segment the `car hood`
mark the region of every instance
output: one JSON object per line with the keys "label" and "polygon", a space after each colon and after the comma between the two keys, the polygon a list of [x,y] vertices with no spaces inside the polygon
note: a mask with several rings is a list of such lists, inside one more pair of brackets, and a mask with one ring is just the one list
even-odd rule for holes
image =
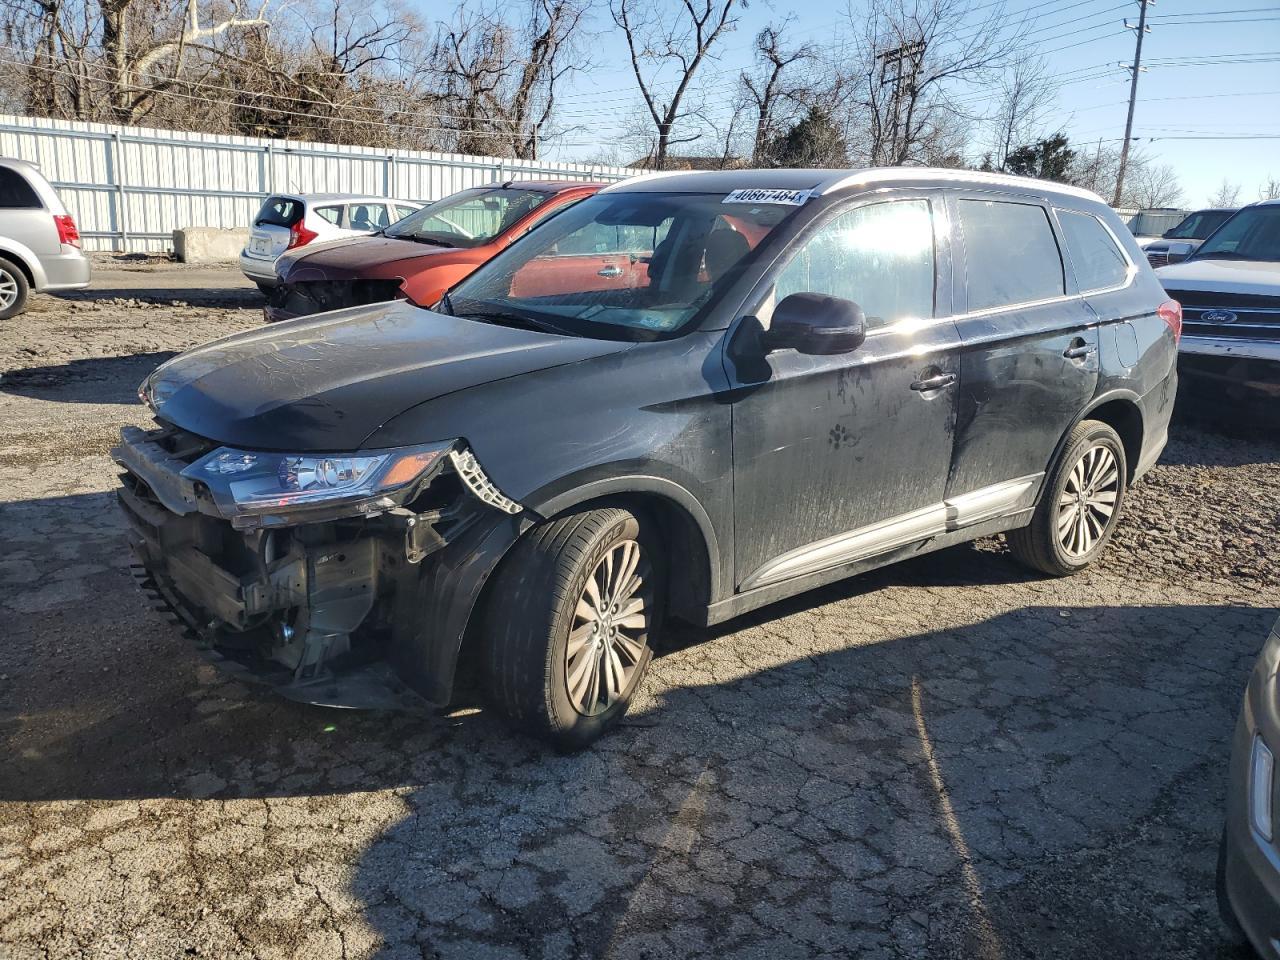
{"label": "car hood", "polygon": [[[455,252],[461,248],[436,246],[383,236],[374,236],[323,245],[311,251],[300,251],[296,254],[285,254],[289,258],[277,266],[277,272],[281,278],[289,281],[333,278],[339,274],[358,274],[371,268],[398,261]],[[316,272],[314,276],[307,275],[313,268]]]}
{"label": "car hood", "polygon": [[1158,269],[1156,275],[1167,288],[1280,296],[1280,262],[1235,260],[1207,257],[1194,259]]}
{"label": "car hood", "polygon": [[[203,345],[165,362],[143,383],[142,392],[159,418],[207,439],[243,448],[305,452],[355,450],[385,422],[411,407],[466,388],[630,349],[632,343],[561,336],[494,325],[428,311],[400,301],[354,308],[247,331]],[[452,438],[450,423],[427,426],[432,435],[416,438],[414,443]]]}

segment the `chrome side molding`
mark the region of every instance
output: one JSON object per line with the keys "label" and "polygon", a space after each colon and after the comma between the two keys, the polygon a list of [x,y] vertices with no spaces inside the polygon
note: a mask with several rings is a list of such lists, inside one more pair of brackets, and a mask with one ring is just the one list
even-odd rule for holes
{"label": "chrome side molding", "polygon": [[925,539],[1029,508],[1044,473],[1040,472],[995,484],[936,504],[793,549],[763,564],[746,577],[739,587],[744,591],[874,556]]}

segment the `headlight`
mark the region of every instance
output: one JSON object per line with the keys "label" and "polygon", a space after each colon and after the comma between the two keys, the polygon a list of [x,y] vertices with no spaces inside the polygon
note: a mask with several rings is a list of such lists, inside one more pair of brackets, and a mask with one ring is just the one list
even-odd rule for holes
{"label": "headlight", "polygon": [[353,515],[392,507],[435,467],[454,445],[452,441],[428,446],[342,454],[307,454],[267,453],[226,448],[217,449],[184,469],[183,477],[207,487],[220,511],[233,520],[265,514],[286,514],[315,507],[344,506]]}

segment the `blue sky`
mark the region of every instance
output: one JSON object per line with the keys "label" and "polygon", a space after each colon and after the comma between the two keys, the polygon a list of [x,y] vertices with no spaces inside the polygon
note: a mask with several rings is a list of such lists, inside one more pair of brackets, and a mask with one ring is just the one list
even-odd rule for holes
{"label": "blue sky", "polygon": [[[1280,176],[1280,0],[1161,0],[1148,11],[1152,30],[1145,38],[1143,59],[1150,69],[1141,75],[1134,131],[1143,151],[1176,168],[1188,205],[1203,205],[1225,177],[1241,185],[1240,202],[1255,200],[1261,180]],[[1129,73],[1116,64],[1133,60],[1134,32],[1122,28],[1124,18],[1136,24],[1138,4],[1116,0],[1006,0],[1007,24],[1026,20],[1031,39],[1062,83],[1053,117],[1077,146],[1092,145],[1100,138],[1117,142],[1123,136]],[[596,14],[590,54],[594,69],[578,76],[563,92],[560,123],[581,125],[549,154],[563,160],[595,157],[619,140],[626,116],[640,104],[623,41],[603,8]],[[697,100],[712,112],[727,107],[739,71],[750,64],[752,38],[760,28],[793,13],[792,36],[804,42],[830,43],[841,26],[848,30],[841,2],[789,4],[756,0],[741,12],[738,29],[723,40],[719,61],[704,63]],[[981,101],[984,91],[963,91],[966,101]],[[976,10],[970,22],[975,27],[989,11]],[[1205,62],[1183,65],[1161,63],[1190,59]],[[972,7],[989,6],[989,0],[974,0]],[[1252,56],[1256,62],[1230,62]]]}

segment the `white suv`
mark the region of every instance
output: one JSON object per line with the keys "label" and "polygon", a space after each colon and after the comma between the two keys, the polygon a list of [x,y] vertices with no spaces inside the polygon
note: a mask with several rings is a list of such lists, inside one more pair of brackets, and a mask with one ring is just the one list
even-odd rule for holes
{"label": "white suv", "polygon": [[254,220],[248,243],[240,255],[240,264],[244,275],[265,291],[276,285],[275,261],[284,251],[312,243],[367,235],[381,229],[419,209],[423,205],[419,202],[345,194],[280,194],[267,197]]}

